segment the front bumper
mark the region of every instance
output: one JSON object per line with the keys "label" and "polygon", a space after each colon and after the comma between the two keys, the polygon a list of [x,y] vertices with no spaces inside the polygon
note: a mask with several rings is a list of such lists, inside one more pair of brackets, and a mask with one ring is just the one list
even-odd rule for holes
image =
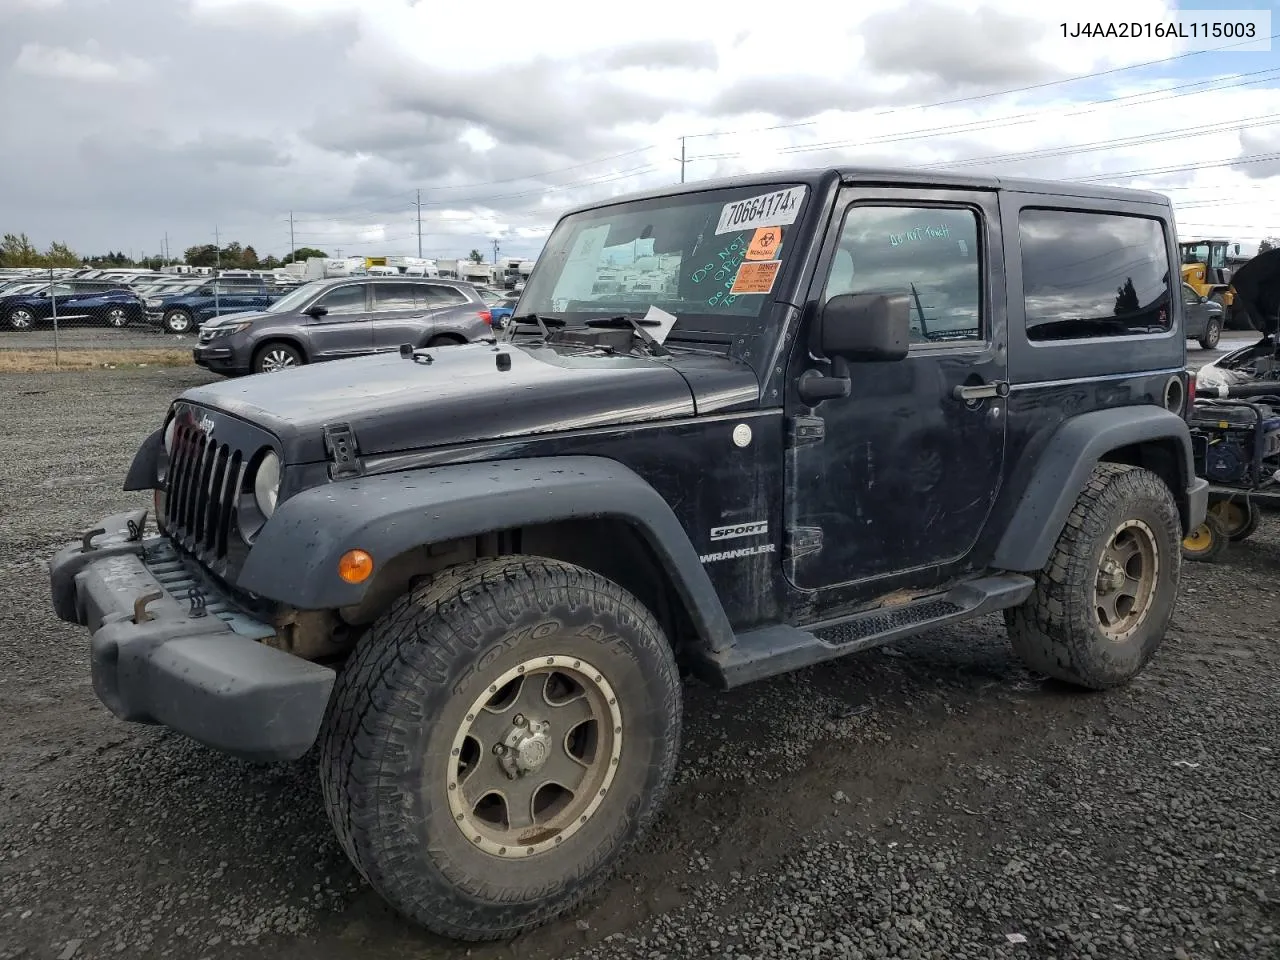
{"label": "front bumper", "polygon": [[161,535],[145,536],[146,510],[108,517],[97,524],[98,534],[61,550],[49,563],[53,605],[59,619],[89,628],[93,685],[98,698],[121,720],[161,725],[218,750],[253,761],[292,760],[304,755],[315,742],[336,674],[333,669],[298,658],[261,642],[275,634],[274,628],[245,614]]}
{"label": "front bumper", "polygon": [[228,347],[208,345],[200,345],[193,348],[192,354],[194,362],[198,365],[215,372],[247,372],[247,365],[237,363],[235,352],[232,348]]}

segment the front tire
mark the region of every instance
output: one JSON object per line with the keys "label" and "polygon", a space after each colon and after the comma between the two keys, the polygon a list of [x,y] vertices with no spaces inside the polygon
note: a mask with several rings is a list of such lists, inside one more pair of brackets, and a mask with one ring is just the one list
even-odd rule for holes
{"label": "front tire", "polygon": [[281,342],[273,342],[263,346],[255,353],[252,363],[252,372],[257,373],[272,373],[302,365],[305,361],[301,351],[289,344]]}
{"label": "front tire", "polygon": [[1087,689],[1102,690],[1125,684],[1142,671],[1162,643],[1173,612],[1180,576],[1182,531],[1178,510],[1169,487],[1154,473],[1122,464],[1100,463],[1074,505],[1047,564],[1038,576],[1035,590],[1022,606],[1004,612],[1013,651],[1035,672]]}
{"label": "front tire", "polygon": [[166,332],[177,335],[189,333],[195,326],[193,315],[188,311],[181,308],[170,310],[163,315],[162,324]]}
{"label": "front tire", "polygon": [[370,884],[393,908],[422,926],[449,938],[478,941],[513,936],[565,913],[599,888],[659,812],[675,768],[681,735],[682,705],[679,676],[669,644],[653,615],[624,589],[589,570],[545,558],[509,557],[464,563],[403,594],[363,637],[337,679],[321,738],[321,777],[326,809],[345,852]]}

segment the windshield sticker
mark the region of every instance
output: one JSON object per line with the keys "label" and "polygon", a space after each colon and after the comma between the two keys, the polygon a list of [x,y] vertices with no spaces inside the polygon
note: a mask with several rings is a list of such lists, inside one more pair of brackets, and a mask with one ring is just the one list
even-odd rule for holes
{"label": "windshield sticker", "polygon": [[765,226],[782,226],[794,224],[807,189],[804,185],[726,204],[723,208],[716,231],[717,235],[732,231]]}
{"label": "windshield sticker", "polygon": [[706,284],[707,288],[714,291],[705,302],[712,307],[726,307],[732,304],[735,298],[729,295],[730,288],[733,284],[736,273],[746,254],[748,246],[746,234],[740,235],[718,253],[708,262],[694,270],[690,278],[694,284]]}
{"label": "windshield sticker", "polygon": [[729,292],[734,296],[750,294],[767,294],[772,291],[780,265],[779,259],[769,261],[746,261],[741,264]]}
{"label": "windshield sticker", "polygon": [[781,227],[761,227],[756,229],[746,251],[746,259],[755,261],[776,259],[779,246],[781,242],[782,231]]}

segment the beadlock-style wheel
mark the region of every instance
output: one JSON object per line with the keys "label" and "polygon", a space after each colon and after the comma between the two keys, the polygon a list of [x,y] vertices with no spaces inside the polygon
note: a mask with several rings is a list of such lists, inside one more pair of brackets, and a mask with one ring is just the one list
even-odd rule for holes
{"label": "beadlock-style wheel", "polygon": [[1099,565],[1095,589],[1099,626],[1105,637],[1117,642],[1127,639],[1141,625],[1153,598],[1159,570],[1159,557],[1152,529],[1141,520],[1132,519],[1122,523],[1104,549]]}
{"label": "beadlock-style wheel", "polygon": [[606,797],[618,765],[623,743],[623,717],[612,687],[596,667],[579,659],[552,656],[531,660],[505,671],[471,706],[454,739],[448,776],[449,807],[465,837],[484,852],[500,857],[533,857],[565,841],[585,825]]}

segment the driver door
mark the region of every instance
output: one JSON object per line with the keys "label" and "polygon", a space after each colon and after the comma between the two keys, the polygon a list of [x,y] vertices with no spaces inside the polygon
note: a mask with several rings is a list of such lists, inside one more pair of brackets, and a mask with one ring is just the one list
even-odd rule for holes
{"label": "driver door", "polygon": [[[910,301],[911,339],[907,358],[890,362],[850,362],[851,394],[806,408],[791,388],[787,412],[798,424],[821,427],[822,441],[795,444],[788,459],[786,576],[800,589],[846,588],[853,595],[875,595],[895,588],[923,570],[931,581],[984,561],[973,554],[999,490],[1004,469],[1006,400],[996,392],[1008,386],[1002,252],[997,197],[993,191],[860,190],[842,192],[809,296],[809,324],[826,299],[841,293],[905,294]],[[801,342],[794,353],[792,383],[809,368],[825,369]]]}

